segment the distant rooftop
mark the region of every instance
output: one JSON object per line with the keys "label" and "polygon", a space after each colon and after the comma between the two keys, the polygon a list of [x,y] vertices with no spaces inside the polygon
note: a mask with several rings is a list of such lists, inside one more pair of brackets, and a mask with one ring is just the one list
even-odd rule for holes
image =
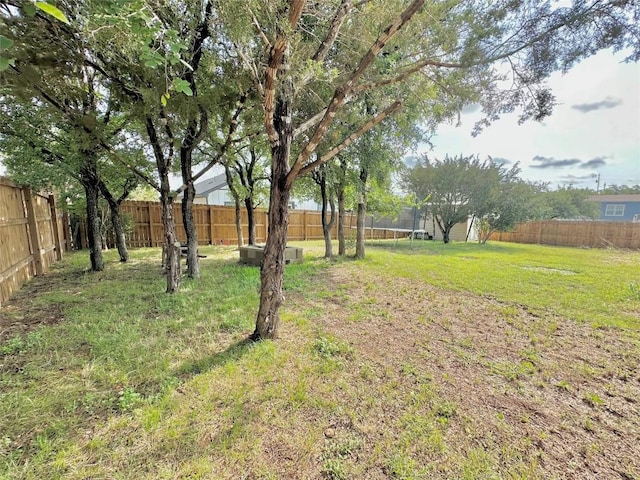
{"label": "distant rooftop", "polygon": [[219,190],[227,186],[226,178],[225,174],[221,174],[194,184],[197,196],[205,196],[214,191]]}
{"label": "distant rooftop", "polygon": [[593,195],[589,197],[589,200],[600,203],[609,202],[640,202],[640,194],[616,194],[612,195]]}

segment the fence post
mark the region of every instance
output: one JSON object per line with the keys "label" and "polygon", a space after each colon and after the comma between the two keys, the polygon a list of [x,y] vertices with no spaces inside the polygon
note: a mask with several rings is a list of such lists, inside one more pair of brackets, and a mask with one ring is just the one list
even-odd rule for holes
{"label": "fence post", "polygon": [[62,260],[62,242],[60,232],[58,226],[58,222],[57,211],[55,201],[55,197],[49,194],[48,201],[50,207],[51,217],[51,226],[53,233],[56,255],[56,260],[58,261]]}
{"label": "fence post", "polygon": [[25,201],[26,211],[29,229],[32,248],[32,252],[34,259],[36,275],[43,275],[43,260],[37,221],[31,188],[25,187],[23,191]]}
{"label": "fence post", "polygon": [[69,253],[72,249],[72,236],[70,228],[70,223],[68,213],[65,209],[63,212],[63,217],[62,221],[63,225],[63,231],[65,246],[65,251]]}
{"label": "fence post", "polygon": [[303,212],[303,240],[306,241],[307,239],[307,213],[305,209]]}
{"label": "fence post", "polygon": [[269,226],[269,219],[268,210],[264,212],[264,223],[265,234],[264,236],[265,240],[265,244],[268,236]]}
{"label": "fence post", "polygon": [[149,222],[149,247],[154,247],[154,234],[153,223],[152,212],[151,210],[152,204],[151,202],[147,202],[147,210]]}
{"label": "fence post", "polygon": [[214,238],[215,238],[214,217],[214,206],[209,205],[208,207],[209,211],[209,215],[210,245],[214,245],[215,243]]}
{"label": "fence post", "polygon": [[537,244],[541,244],[542,228],[542,221],[538,221],[537,242],[536,240],[536,242]]}

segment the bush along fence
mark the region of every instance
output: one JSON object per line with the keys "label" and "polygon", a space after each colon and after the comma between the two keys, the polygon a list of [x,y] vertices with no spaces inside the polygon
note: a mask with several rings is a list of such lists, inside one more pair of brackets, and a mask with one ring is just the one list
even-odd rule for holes
{"label": "bush along fence", "polygon": [[[163,242],[163,228],[161,214],[161,206],[159,202],[138,201],[125,201],[121,206],[121,214],[128,229],[127,236],[127,245],[131,247],[161,247]],[[237,245],[237,239],[235,221],[235,207],[226,206],[196,205],[192,207],[199,245]],[[321,211],[291,210],[289,216],[288,241],[323,240]],[[256,227],[256,243],[265,243],[268,229],[267,210],[259,209],[254,212],[254,219]],[[181,205],[178,203],[174,205],[174,216],[179,241],[186,242],[186,235],[182,221]],[[393,229],[369,228],[367,230],[367,239],[394,239]],[[356,213],[348,212],[346,216],[345,234],[349,236],[356,224]],[[78,246],[86,245],[86,223],[81,219],[78,227],[74,229],[81,233],[81,237],[74,243]],[[248,238],[246,210],[243,209],[241,221],[245,242]],[[332,230],[332,237],[337,239],[337,220]],[[108,235],[106,239],[109,247],[114,246]],[[366,224],[372,225],[372,217],[368,216]]]}
{"label": "bush along fence", "polygon": [[513,232],[496,232],[492,234],[489,240],[523,243],[596,248],[617,248],[640,249],[640,223],[595,221],[562,221],[551,220],[547,221],[538,221],[519,224]]}
{"label": "bush along fence", "polygon": [[46,196],[32,192],[29,188],[19,186],[0,176],[0,306],[31,277],[44,274],[53,262],[62,259],[63,252],[71,246],[67,215],[57,210],[53,195]]}

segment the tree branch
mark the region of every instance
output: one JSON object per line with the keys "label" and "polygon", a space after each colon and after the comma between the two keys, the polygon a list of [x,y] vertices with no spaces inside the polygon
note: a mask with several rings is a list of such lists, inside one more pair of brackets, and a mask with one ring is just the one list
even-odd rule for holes
{"label": "tree branch", "polygon": [[[284,29],[279,29],[275,41],[271,47],[267,66],[265,73],[264,114],[264,122],[266,131],[272,148],[279,145],[279,136],[274,125],[274,117],[276,94],[276,86],[277,74],[279,67],[283,64],[286,51],[288,47],[288,40]],[[304,4],[304,0],[291,0],[290,4],[288,20],[291,28],[295,28],[297,23],[300,18]]]}
{"label": "tree branch", "polygon": [[295,178],[299,176],[301,170],[310,157],[325,134],[338,110],[344,103],[347,96],[351,94],[356,83],[375,60],[377,55],[398,32],[417,12],[424,4],[426,0],[414,0],[393,23],[386,28],[362,58],[356,68],[345,82],[335,90],[334,95],[328,106],[322,119],[318,124],[314,133],[297,158],[287,177],[287,184],[291,185]]}
{"label": "tree branch", "polygon": [[373,128],[383,121],[386,118],[394,114],[402,108],[402,101],[396,101],[362,126],[355,132],[349,136],[338,145],[330,150],[325,154],[315,161],[303,166],[299,171],[298,177],[304,175],[310,171],[314,170],[316,167],[326,163],[341,152],[347,148],[365,133]]}
{"label": "tree branch", "polygon": [[[233,143],[232,137],[237,129],[239,116],[244,109],[247,96],[246,94],[241,94],[236,110],[229,124],[229,129],[226,136],[225,143],[221,145],[218,152],[213,157],[208,164],[195,175],[192,177],[192,181],[195,182],[214,166],[215,166],[224,155]],[[176,195],[182,193],[187,188],[187,184],[182,184],[179,188],[175,190]]]}

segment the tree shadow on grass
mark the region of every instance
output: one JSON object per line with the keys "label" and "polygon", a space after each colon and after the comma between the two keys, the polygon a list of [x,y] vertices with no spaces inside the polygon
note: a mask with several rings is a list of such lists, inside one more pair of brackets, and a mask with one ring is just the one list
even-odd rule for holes
{"label": "tree shadow on grass", "polygon": [[175,376],[183,380],[190,377],[210,370],[217,367],[226,365],[231,362],[236,362],[252,349],[255,343],[248,336],[228,346],[225,350],[224,350],[213,355],[198,359],[190,360],[185,361],[177,368],[173,372]]}

